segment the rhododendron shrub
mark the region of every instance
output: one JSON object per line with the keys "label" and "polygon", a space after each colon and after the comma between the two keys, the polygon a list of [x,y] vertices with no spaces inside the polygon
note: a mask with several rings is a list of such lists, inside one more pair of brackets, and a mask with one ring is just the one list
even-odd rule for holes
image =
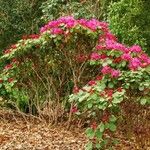
{"label": "rhododendron shrub", "polygon": [[[121,105],[123,101],[130,99],[134,100],[135,102],[139,101],[143,105],[150,103],[149,91],[150,91],[149,84],[150,86],[150,59],[147,54],[144,53],[141,48],[137,45],[131,46],[133,47],[128,47],[117,42],[115,37],[109,33],[104,35],[100,36],[98,44],[94,51],[91,55],[90,64],[93,65],[100,66],[100,71],[99,69],[100,74],[79,90],[78,93],[72,94],[70,97],[70,101],[74,103],[78,110],[76,114],[82,114],[86,112],[88,115],[91,126],[86,131],[87,135],[91,141],[87,146],[87,149],[91,149],[91,147],[95,147],[98,149],[102,149],[107,148],[106,144],[110,146],[113,142],[112,138],[109,138],[107,134],[109,130],[110,131],[116,131],[116,122],[118,117],[116,112],[117,108]],[[94,119],[94,124],[92,123]]]}
{"label": "rhododendron shrub", "polygon": [[36,35],[23,36],[21,40],[17,44],[13,45],[8,49],[4,50],[4,54],[1,58],[5,65],[3,68],[1,75],[1,80],[4,80],[3,84],[1,84],[5,98],[7,96],[15,102],[17,101],[17,105],[21,108],[23,107],[24,111],[29,111],[27,109],[28,104],[34,105],[38,105],[38,108],[44,107],[45,103],[49,103],[49,101],[54,101],[58,98],[58,101],[66,99],[71,92],[75,90],[75,87],[81,86],[90,80],[86,77],[89,76],[94,77],[97,72],[99,72],[99,67],[92,67],[88,61],[90,55],[98,40],[99,34],[103,33],[102,32],[101,27],[106,25],[102,21],[98,26],[98,21],[94,20],[87,20],[83,19],[79,20],[76,20],[72,17],[63,17],[57,20],[51,21],[46,25],[40,29],[40,33]]}
{"label": "rhododendron shrub", "polygon": [[[116,142],[114,138],[113,140],[110,133],[115,131],[117,127],[116,124],[118,117],[119,106],[125,101],[131,99],[144,105],[150,104],[150,97],[149,93],[150,89],[150,59],[138,45],[136,45],[129,47],[118,42],[116,37],[109,30],[107,23],[92,19],[91,20],[81,19],[77,20],[72,17],[63,17],[50,22],[40,29],[40,34],[23,37],[17,44],[10,47],[10,49],[4,51],[4,55],[0,58],[6,65],[4,66],[0,76],[0,81],[1,89],[6,91],[5,97],[18,104],[22,109],[22,106],[35,105],[38,113],[42,112],[45,105],[49,107],[52,106],[60,111],[63,109],[70,107],[70,112],[69,119],[76,115],[82,118],[86,116],[90,127],[85,131],[90,142],[86,145],[86,149],[90,149],[94,148],[101,149],[107,148]],[[56,112],[60,115],[62,113]]]}

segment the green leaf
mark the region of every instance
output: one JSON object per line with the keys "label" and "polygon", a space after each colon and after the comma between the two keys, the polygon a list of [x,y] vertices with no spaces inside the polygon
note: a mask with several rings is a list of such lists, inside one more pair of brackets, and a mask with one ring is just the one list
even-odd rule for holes
{"label": "green leaf", "polygon": [[86,94],[80,97],[78,101],[81,102],[86,99],[89,95],[89,93],[86,93]]}
{"label": "green leaf", "polygon": [[150,104],[150,99],[147,99],[147,104]]}
{"label": "green leaf", "polygon": [[95,133],[93,129],[89,128],[87,128],[85,132],[88,138],[92,139],[95,135]]}
{"label": "green leaf", "polygon": [[96,63],[96,61],[91,60],[90,63],[90,65],[95,65]]}
{"label": "green leaf", "polygon": [[86,144],[85,149],[86,150],[92,150],[93,148],[93,144],[94,143],[90,142]]}
{"label": "green leaf", "polygon": [[97,149],[100,149],[101,148],[101,144],[97,143],[96,146]]}
{"label": "green leaf", "polygon": [[126,61],[123,61],[121,65],[123,66],[121,67],[125,67],[126,65]]}
{"label": "green leaf", "polygon": [[117,99],[117,97],[113,99],[112,103],[116,104],[120,103],[123,99],[123,97],[118,97]]}
{"label": "green leaf", "polygon": [[99,128],[98,128],[95,133],[96,138],[98,139],[102,139],[102,132],[100,132]]}
{"label": "green leaf", "polygon": [[141,106],[142,105],[145,105],[147,101],[147,99],[146,98],[142,98],[140,101]]}
{"label": "green leaf", "polygon": [[109,64],[113,63],[112,62],[112,60],[108,59],[107,62]]}
{"label": "green leaf", "polygon": [[109,88],[113,88],[114,86],[114,85],[111,81],[108,85]]}
{"label": "green leaf", "polygon": [[104,132],[105,126],[103,122],[101,122],[99,126],[100,132]]}
{"label": "green leaf", "polygon": [[108,129],[109,127],[109,123],[105,123],[105,129]]}
{"label": "green leaf", "polygon": [[144,89],[144,86],[140,86],[139,89],[141,91],[145,90]]}
{"label": "green leaf", "polygon": [[102,147],[106,145],[107,145],[108,141],[107,139],[106,139],[102,141],[101,144]]}
{"label": "green leaf", "polygon": [[109,123],[109,127],[110,131],[114,131],[112,132],[116,131],[116,125],[112,123]]}
{"label": "green leaf", "polygon": [[126,83],[124,86],[125,89],[129,89],[130,85],[129,83]]}
{"label": "green leaf", "polygon": [[110,122],[115,122],[117,119],[113,114],[110,118]]}
{"label": "green leaf", "polygon": [[99,100],[100,102],[104,102],[106,100],[102,97],[100,97]]}
{"label": "green leaf", "polygon": [[106,102],[98,104],[98,108],[102,110],[105,110],[107,106],[107,102],[105,103]]}
{"label": "green leaf", "polygon": [[4,76],[3,79],[5,81],[9,80],[8,79],[8,77]]}
{"label": "green leaf", "polygon": [[103,91],[106,87],[106,85],[103,81],[102,83],[98,83],[98,84],[96,88],[98,91]]}
{"label": "green leaf", "polygon": [[91,109],[93,105],[92,103],[88,103],[88,109]]}
{"label": "green leaf", "polygon": [[90,97],[90,99],[95,100],[99,99],[98,98],[98,95],[94,93],[94,95],[93,93]]}
{"label": "green leaf", "polygon": [[77,111],[79,112],[75,112],[75,114],[79,116],[80,114],[81,116],[81,112]]}

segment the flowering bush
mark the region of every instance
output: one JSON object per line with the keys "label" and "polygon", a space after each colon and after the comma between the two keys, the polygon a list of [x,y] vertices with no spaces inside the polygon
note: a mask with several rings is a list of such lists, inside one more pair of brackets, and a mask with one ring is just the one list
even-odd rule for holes
{"label": "flowering bush", "polygon": [[[94,28],[95,32],[89,27],[92,21],[88,21],[83,19],[79,20],[76,20],[72,17],[64,17],[54,21],[48,22],[48,24],[41,28],[39,35],[35,35],[23,36],[21,40],[17,44],[13,45],[8,49],[4,51],[4,54],[1,59],[5,65],[3,70],[0,75],[2,80],[4,81],[1,87],[6,99],[7,95],[9,99],[13,99],[8,102],[14,102],[20,108],[24,111],[29,111],[28,105],[35,106],[33,105],[38,105],[38,109],[43,108],[46,104],[53,105],[48,101],[52,101],[55,103],[56,98],[59,102],[67,98],[72,91],[74,86],[78,83],[81,85],[87,82],[89,80],[84,77],[89,75],[94,76],[95,72],[93,70],[97,68],[92,67],[87,60],[96,42],[101,31]],[[9,78],[13,79],[11,83],[9,82]]]}
{"label": "flowering bush", "polygon": [[7,92],[8,99],[16,103],[20,108],[27,109],[27,105],[35,106],[38,113],[42,111],[46,103],[49,107],[53,106],[55,111],[59,103],[64,105],[58,107],[60,112],[64,107],[68,108],[68,102],[70,109],[70,114],[75,114],[81,116],[86,116],[89,121],[90,126],[86,131],[89,141],[85,149],[90,149],[94,148],[101,149],[107,148],[108,144],[110,146],[115,142],[109,135],[116,130],[116,123],[118,118],[117,111],[121,103],[127,99],[134,98],[135,102],[139,101],[142,105],[150,103],[150,97],[149,93],[150,89],[150,58],[142,50],[138,45],[136,45],[129,47],[118,42],[116,37],[109,31],[107,23],[92,19],[91,20],[81,19],[77,20],[70,16],[68,17],[63,17],[50,22],[40,29],[40,35],[34,35],[26,36],[15,45],[11,46],[10,49],[4,51],[4,55],[0,59],[6,63],[0,75],[0,87]]}
{"label": "flowering bush", "polygon": [[100,66],[99,74],[97,76],[94,80],[88,81],[90,82],[80,89],[78,89],[78,93],[72,94],[70,97],[70,101],[74,102],[74,103],[78,109],[77,113],[81,115],[86,112],[87,113],[91,123],[91,127],[86,130],[87,135],[91,141],[87,146],[87,149],[92,149],[92,147],[96,147],[98,149],[102,148],[106,148],[106,144],[110,146],[113,142],[112,138],[109,138],[107,134],[109,129],[109,131],[116,131],[116,122],[118,117],[116,115],[116,111],[118,107],[124,100],[134,98],[135,101],[139,100],[142,105],[150,103],[150,98],[148,93],[149,89],[150,58],[142,50],[137,44],[131,47],[128,47],[117,42],[116,37],[110,33],[106,33],[105,35],[100,36],[99,41],[94,51],[91,55],[90,64],[93,65]]}

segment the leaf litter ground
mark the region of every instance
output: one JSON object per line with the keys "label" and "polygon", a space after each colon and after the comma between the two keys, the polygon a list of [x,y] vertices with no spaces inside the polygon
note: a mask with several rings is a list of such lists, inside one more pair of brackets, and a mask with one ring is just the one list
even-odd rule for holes
{"label": "leaf litter ground", "polygon": [[[49,125],[34,119],[28,118],[24,119],[19,115],[8,111],[4,111],[0,110],[0,150],[84,150],[85,142],[86,144],[87,140],[84,134],[84,129],[81,129],[73,127],[72,129],[68,131],[65,126],[65,124],[61,124],[56,126],[49,126]],[[113,149],[116,150],[150,150],[150,147],[146,146],[148,147],[142,149],[138,148],[138,144],[133,141],[129,141],[119,133],[117,136],[120,140],[121,142],[118,146]]]}

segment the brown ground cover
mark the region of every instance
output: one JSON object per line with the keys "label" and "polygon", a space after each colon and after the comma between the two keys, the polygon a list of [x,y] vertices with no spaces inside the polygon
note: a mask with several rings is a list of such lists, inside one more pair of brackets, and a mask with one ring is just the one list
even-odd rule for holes
{"label": "brown ground cover", "polygon": [[[84,150],[85,142],[86,144],[87,140],[84,134],[84,129],[80,129],[75,127],[73,127],[68,131],[66,127],[65,123],[59,124],[56,126],[51,126],[46,123],[42,122],[39,120],[32,117],[22,117],[21,115],[12,113],[13,112],[6,111],[2,111],[1,109],[0,114],[0,150]],[[114,147],[114,150],[150,150],[150,147],[148,146],[141,148],[139,147],[138,143],[135,143],[134,137],[130,140],[129,140],[120,133],[115,134],[120,140],[120,144],[116,147]]]}

